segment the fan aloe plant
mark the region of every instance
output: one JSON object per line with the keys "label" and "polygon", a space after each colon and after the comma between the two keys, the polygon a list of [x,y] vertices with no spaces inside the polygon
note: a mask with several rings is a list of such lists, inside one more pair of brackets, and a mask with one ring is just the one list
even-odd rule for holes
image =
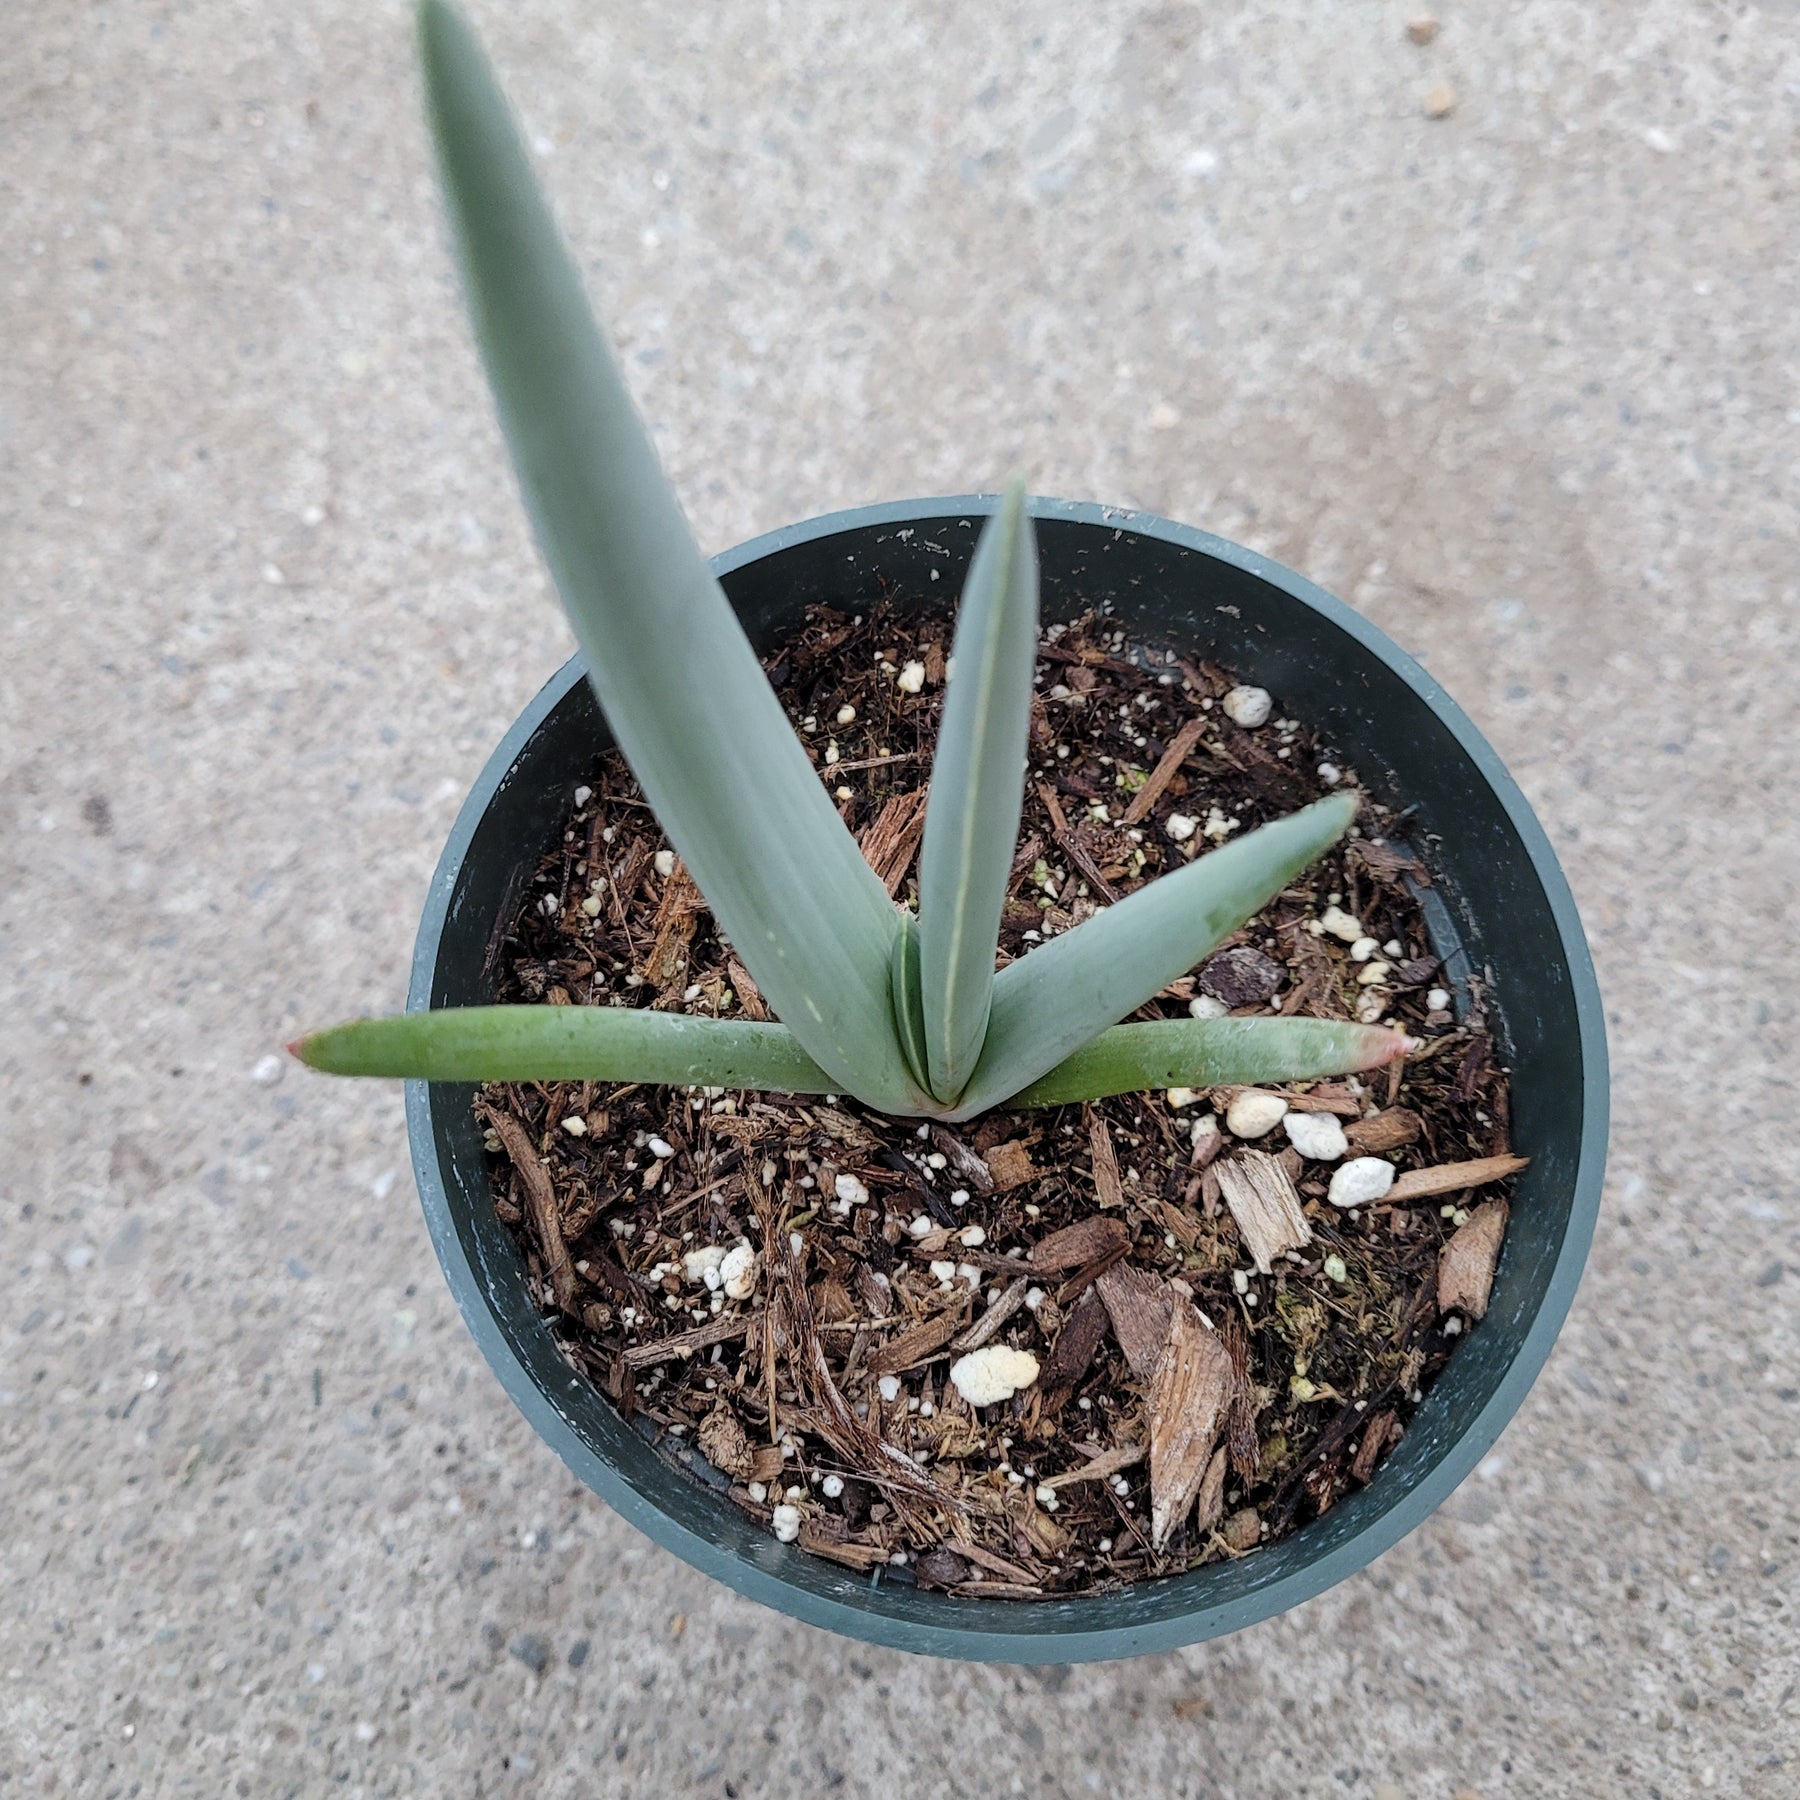
{"label": "fan aloe plant", "polygon": [[1349,827],[1355,802],[1335,795],[1172,871],[996,972],[998,929],[1019,825],[1038,619],[1037,563],[1030,514],[1016,482],[980,537],[960,602],[920,853],[917,914],[892,902],[833,807],[691,532],[590,311],[489,68],[466,25],[442,0],[425,0],[419,19],[430,119],[473,323],[536,534],[581,644],[604,715],[662,826],[780,1023],[727,1020],[613,1005],[471,1007],[359,1021],[307,1036],[291,1048],[326,1072],[448,1080],[597,1079],[852,1095],[886,1114],[960,1120],[997,1105],[1049,1105],[1156,1087],[1291,1080],[1376,1066],[1404,1051],[1399,1032],[1307,1019],[1185,1019],[1119,1024],[1245,922]]}

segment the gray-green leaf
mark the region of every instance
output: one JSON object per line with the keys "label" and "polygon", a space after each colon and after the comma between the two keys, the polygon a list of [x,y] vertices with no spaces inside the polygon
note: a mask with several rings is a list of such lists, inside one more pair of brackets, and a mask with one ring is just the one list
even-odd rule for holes
{"label": "gray-green leaf", "polygon": [[957,1105],[958,1116],[969,1116],[1014,1096],[1177,978],[1256,912],[1347,829],[1355,814],[1354,796],[1336,795],[1280,819],[1153,881],[1006,967],[996,978],[986,1043],[974,1076]]}
{"label": "gray-green leaf", "polygon": [[1379,1027],[1302,1018],[1183,1020],[1132,1023],[1110,1028],[1009,1100],[1016,1107],[1050,1106],[1149,1089],[1282,1083],[1358,1071],[1379,1066],[1404,1053],[1410,1041],[1402,1032]]}
{"label": "gray-green leaf", "polygon": [[536,1005],[457,1008],[361,1020],[320,1031],[288,1047],[307,1065],[328,1073],[448,1081],[620,1081],[802,1093],[838,1092],[839,1086],[804,1051],[783,1025],[702,1018],[632,1007]]}
{"label": "gray-green leaf", "polygon": [[922,1100],[895,1039],[889,1001],[895,910],[831,806],[722,591],[705,563],[593,318],[492,75],[468,28],[442,0],[426,0],[419,17],[430,116],[474,326],[536,535],[582,645],[602,708],[652,807],[771,1006],[840,1087],[887,1111],[914,1111]]}
{"label": "gray-green leaf", "polygon": [[960,1095],[977,1066],[988,1024],[999,923],[1019,824],[1038,618],[1038,573],[1033,532],[1021,485],[1015,482],[978,542],[963,592],[953,646],[953,672],[946,695],[932,771],[920,860],[920,994],[929,1087],[941,1102]]}

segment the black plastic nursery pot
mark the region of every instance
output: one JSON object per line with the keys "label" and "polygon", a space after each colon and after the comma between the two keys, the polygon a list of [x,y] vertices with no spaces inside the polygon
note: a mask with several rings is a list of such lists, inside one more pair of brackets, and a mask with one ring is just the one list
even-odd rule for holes
{"label": "black plastic nursery pot", "polygon": [[[1090,504],[1034,500],[1046,623],[1103,608],[1134,638],[1214,659],[1276,694],[1279,704],[1335,742],[1379,801],[1413,809],[1406,828],[1432,870],[1426,913],[1454,987],[1479,973],[1490,1023],[1511,1071],[1513,1146],[1532,1160],[1518,1182],[1488,1316],[1471,1332],[1370,1484],[1288,1538],[1246,1557],[1104,1596],[1025,1602],[957,1597],[916,1588],[899,1569],[862,1576],[772,1538],[710,1482],[674,1467],[560,1353],[527,1290],[524,1263],[491,1204],[487,1161],[466,1085],[408,1083],[407,1112],[416,1180],[436,1252],[470,1330],[513,1401],[580,1479],[634,1525],[699,1569],[787,1615],[870,1642],[940,1656],[1036,1663],[1101,1659],[1169,1649],[1240,1629],[1308,1599],[1363,1567],[1423,1520],[1476,1466],[1519,1406],[1546,1359],[1577,1288],[1598,1209],[1607,1137],[1607,1068],[1600,994],[1573,900],[1540,824],[1495,754],[1433,678],[1372,625],[1308,581],[1246,549],[1161,518]],[[491,1002],[501,934],[524,882],[608,734],[578,658],[558,671],[497,748],[460,813],[429,890],[412,969],[410,1009]],[[820,602],[853,611],[883,597],[901,608],[941,606],[958,593],[981,525],[999,501],[984,496],[893,503],[845,511],[771,533],[717,557],[713,566],[757,647],[768,651]]]}

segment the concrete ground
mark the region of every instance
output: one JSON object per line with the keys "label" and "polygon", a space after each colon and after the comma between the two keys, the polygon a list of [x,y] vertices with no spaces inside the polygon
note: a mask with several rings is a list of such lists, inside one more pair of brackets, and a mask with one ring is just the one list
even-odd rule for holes
{"label": "concrete ground", "polygon": [[742,1602],[651,1546],[576,1486],[502,1399],[447,1300],[410,1191],[398,1090],[332,1082],[263,1060],[297,1026],[399,1001],[420,897],[460,794],[566,644],[501,457],[442,244],[402,7],[192,3],[19,8],[0,47],[4,516],[0,674],[0,1186],[9,1295],[0,1346],[0,1794],[466,1795],[1139,1794],[1242,1796],[1783,1795],[1800,1784],[1800,1206],[1794,1168],[1797,375],[1794,223],[1800,20],[1792,0],[1448,5],[1435,43],[1406,41],[1406,5],[598,7],[565,0],[476,8],[704,542],[714,547],[842,503],[992,485],[1016,466],[1039,491],[1144,505],[1238,538],[1316,576],[1427,658],[1514,768],[1564,858],[1594,941],[1614,1034],[1616,1126],[1608,1200],[1586,1281],[1548,1373],[1476,1479],[1376,1567],[1283,1619],[1189,1653],[1063,1671],[955,1667],[857,1647]]}

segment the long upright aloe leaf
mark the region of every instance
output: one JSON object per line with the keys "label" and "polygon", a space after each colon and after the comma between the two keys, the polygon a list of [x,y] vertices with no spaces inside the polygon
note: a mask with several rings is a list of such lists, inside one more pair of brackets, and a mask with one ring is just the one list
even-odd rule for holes
{"label": "long upright aloe leaf", "polygon": [[1052,1106],[1152,1088],[1266,1084],[1308,1079],[1377,1067],[1404,1053],[1411,1041],[1401,1032],[1380,1027],[1303,1018],[1180,1020],[1133,1023],[1110,1028],[1009,1100],[1016,1107]]}
{"label": "long upright aloe leaf", "polygon": [[289,1047],[304,1063],[328,1073],[412,1078],[440,1081],[581,1080],[703,1085],[791,1093],[831,1092],[838,1086],[780,1025],[704,1018],[652,1010],[603,1006],[498,1005],[423,1012],[361,1020],[315,1033]]}
{"label": "long upright aloe leaf", "polygon": [[1189,969],[1342,835],[1354,818],[1355,799],[1340,794],[1314,804],[1163,876],[1006,967],[996,979],[986,1044],[973,1078],[958,1102],[958,1116],[967,1116],[1014,1096]]}
{"label": "long upright aloe leaf", "polygon": [[842,1088],[887,1111],[916,1111],[923,1098],[909,1076],[890,1022],[890,963],[897,928],[893,906],[830,805],[721,589],[708,570],[590,311],[492,75],[468,28],[442,0],[424,0],[419,19],[430,116],[473,323],[535,532],[588,660],[589,674],[613,731],[658,817],[772,1008]]}
{"label": "long upright aloe leaf", "polygon": [[953,666],[935,752],[920,859],[919,968],[921,1009],[929,1088],[941,1102],[960,1095],[977,1066],[988,1024],[1000,916],[1019,825],[1038,615],[1038,572],[1032,529],[1021,486],[1015,482],[979,540],[963,592],[953,646]]}

